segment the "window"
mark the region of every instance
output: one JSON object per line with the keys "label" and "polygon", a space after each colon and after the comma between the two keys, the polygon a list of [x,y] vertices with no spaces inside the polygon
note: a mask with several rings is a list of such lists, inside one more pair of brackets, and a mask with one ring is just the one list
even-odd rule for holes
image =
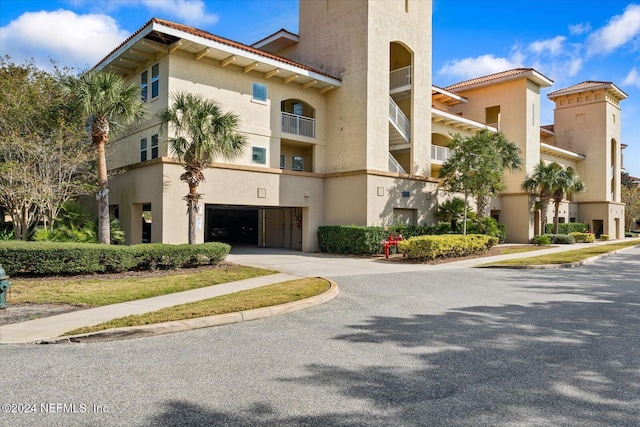
{"label": "window", "polygon": [[299,156],[292,156],[292,170],[301,171],[303,171],[304,167],[304,162],[303,157]]}
{"label": "window", "polygon": [[252,150],[252,162],[255,163],[262,164],[266,164],[266,148],[258,147],[253,147]]}
{"label": "window", "polygon": [[147,101],[148,89],[148,73],[149,72],[145,71],[141,73],[140,85],[141,89],[141,99],[144,103],[145,102]]}
{"label": "window", "polygon": [[151,136],[151,159],[157,158],[158,156],[158,134],[156,134]]}
{"label": "window", "polygon": [[259,83],[253,82],[252,93],[252,100],[266,103],[267,101],[267,86]]}
{"label": "window", "polygon": [[283,154],[281,154],[280,157],[280,169],[285,169],[286,165],[286,156]]}
{"label": "window", "polygon": [[140,141],[140,161],[143,162],[147,160],[147,138],[142,138]]}
{"label": "window", "polygon": [[152,88],[151,90],[152,94],[151,95],[152,99],[158,97],[159,93],[159,64],[156,64],[152,66],[151,75],[151,84]]}
{"label": "window", "polygon": [[293,102],[292,107],[293,114],[301,116],[303,113],[303,105],[300,103],[294,103]]}

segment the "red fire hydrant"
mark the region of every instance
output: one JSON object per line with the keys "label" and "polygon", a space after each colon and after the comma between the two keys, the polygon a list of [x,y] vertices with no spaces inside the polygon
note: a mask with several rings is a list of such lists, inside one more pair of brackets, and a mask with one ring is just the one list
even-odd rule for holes
{"label": "red fire hydrant", "polygon": [[382,246],[383,245],[385,253],[385,258],[389,258],[389,251],[391,246],[395,246],[396,247],[398,246],[398,242],[402,241],[403,239],[402,235],[400,233],[397,237],[390,234],[389,235],[387,240],[385,240],[381,241]]}

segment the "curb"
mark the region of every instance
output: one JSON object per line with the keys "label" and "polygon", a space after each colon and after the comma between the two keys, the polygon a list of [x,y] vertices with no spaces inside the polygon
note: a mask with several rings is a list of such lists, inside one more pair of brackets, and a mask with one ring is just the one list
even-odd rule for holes
{"label": "curb", "polygon": [[630,246],[613,251],[591,257],[571,263],[555,264],[533,265],[482,265],[476,266],[473,268],[489,268],[512,269],[551,269],[572,268],[584,265],[603,258],[631,249],[640,247],[640,245],[636,245]]}
{"label": "curb", "polygon": [[55,344],[100,342],[147,337],[217,326],[254,320],[295,312],[326,303],[334,299],[340,293],[337,284],[332,280],[324,278],[330,285],[329,289],[320,295],[301,300],[274,306],[260,308],[238,312],[222,314],[204,317],[159,323],[150,325],[136,326],[109,329],[90,333],[49,338],[37,340],[32,344]]}

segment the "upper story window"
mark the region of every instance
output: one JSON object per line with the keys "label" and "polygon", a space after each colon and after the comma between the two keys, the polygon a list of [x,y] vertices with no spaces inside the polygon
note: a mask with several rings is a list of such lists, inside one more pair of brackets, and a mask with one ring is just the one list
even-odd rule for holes
{"label": "upper story window", "polygon": [[151,144],[149,148],[147,137],[140,140],[140,161],[143,162],[150,159],[158,158],[159,154],[159,146],[158,142],[159,142],[158,134],[156,134],[151,136]]}
{"label": "upper story window", "polygon": [[267,87],[266,85],[255,82],[253,82],[252,87],[252,100],[264,103],[268,102],[267,101]]}
{"label": "upper story window", "polygon": [[144,70],[141,74],[140,82],[141,92],[141,99],[144,103],[145,102],[147,101],[148,91],[148,71]]}
{"label": "upper story window", "polygon": [[260,147],[253,147],[252,150],[252,161],[253,163],[262,164],[266,164],[266,148]]}
{"label": "upper story window", "polygon": [[151,95],[152,99],[158,97],[159,93],[159,64],[156,64],[152,66],[151,75],[151,84],[152,88],[151,89],[152,94]]}
{"label": "upper story window", "polygon": [[147,138],[142,138],[140,141],[140,161],[143,162],[147,160]]}
{"label": "upper story window", "polygon": [[151,136],[151,157],[152,159],[157,158],[159,153],[158,150],[158,134],[156,134]]}
{"label": "upper story window", "polygon": [[303,157],[299,156],[292,156],[292,170],[297,171],[303,171],[304,169],[304,161]]}

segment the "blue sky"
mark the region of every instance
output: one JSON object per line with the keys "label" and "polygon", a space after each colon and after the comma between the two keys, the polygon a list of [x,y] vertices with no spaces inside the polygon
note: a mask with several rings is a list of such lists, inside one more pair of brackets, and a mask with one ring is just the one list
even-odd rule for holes
{"label": "blue sky", "polygon": [[[587,80],[611,81],[630,97],[622,102],[622,142],[629,146],[624,152],[624,167],[632,175],[640,178],[640,3],[620,0],[433,0],[433,83],[440,86],[517,67],[532,67],[553,80],[554,85],[542,93],[542,124],[553,123],[553,104],[546,99],[546,93]],[[50,57],[60,65],[84,69],[94,64],[152,17],[159,17],[194,26],[224,37],[250,44],[283,27],[294,32],[298,31],[298,0],[0,0],[0,54],[10,56],[15,63],[33,58],[40,67],[50,68]]]}

